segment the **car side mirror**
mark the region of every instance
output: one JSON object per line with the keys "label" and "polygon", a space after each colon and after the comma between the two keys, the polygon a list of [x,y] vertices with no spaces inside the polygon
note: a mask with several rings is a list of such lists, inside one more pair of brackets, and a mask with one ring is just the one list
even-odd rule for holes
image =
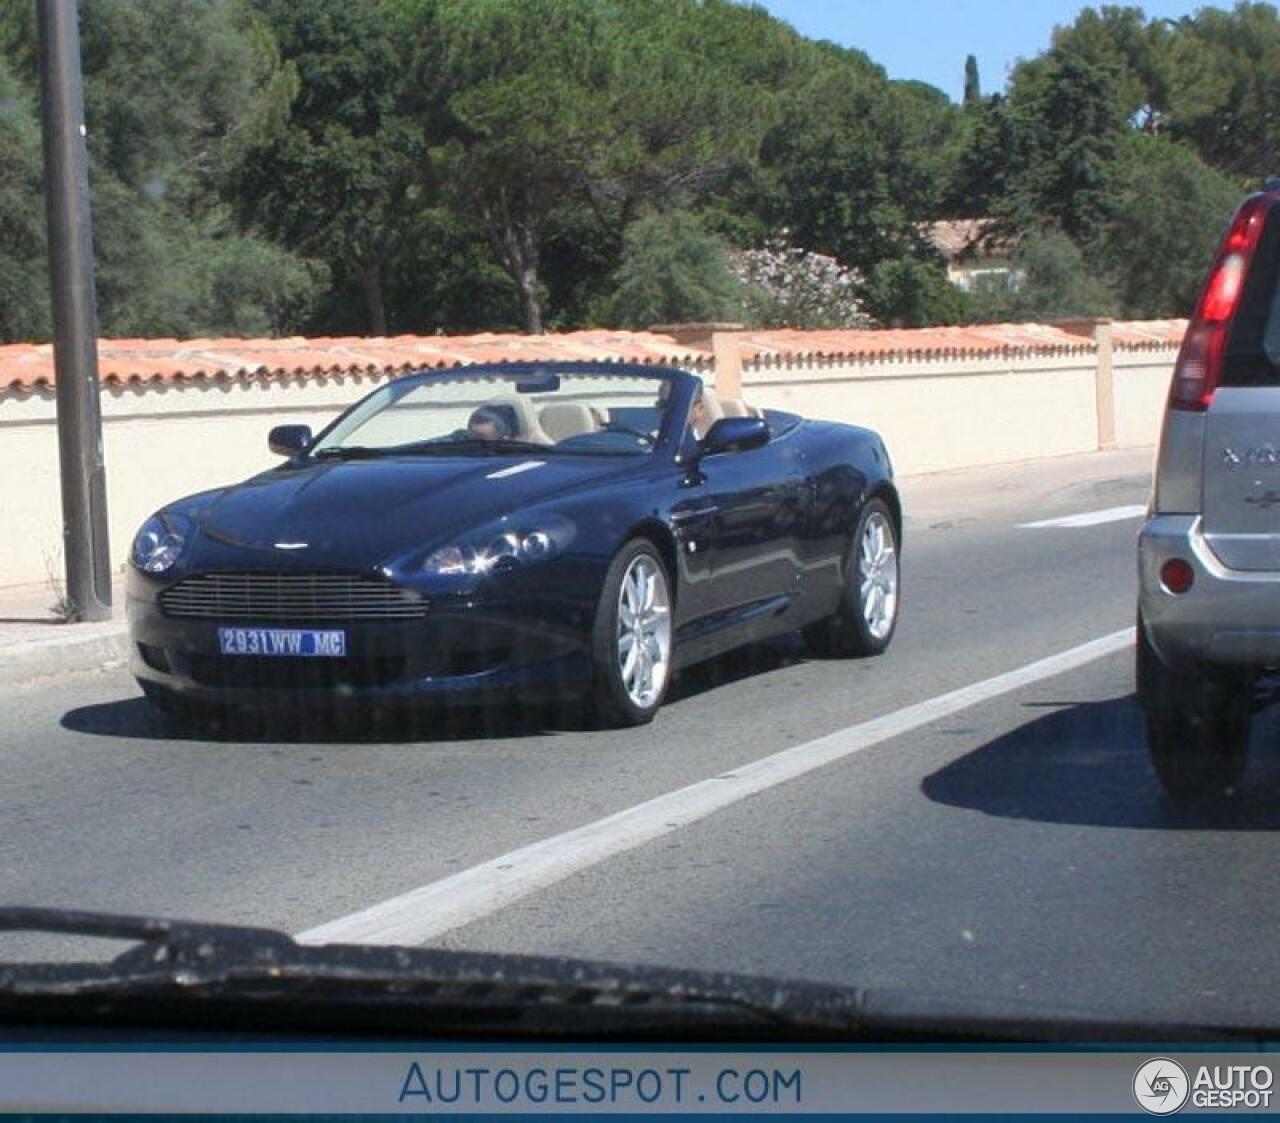
{"label": "car side mirror", "polygon": [[699,444],[703,455],[731,452],[740,452],[762,447],[770,441],[771,433],[767,420],[753,417],[723,418],[715,422]]}
{"label": "car side mirror", "polygon": [[312,441],[312,432],[310,426],[295,424],[275,426],[269,433],[268,442],[270,451],[277,455],[291,457],[305,450]]}

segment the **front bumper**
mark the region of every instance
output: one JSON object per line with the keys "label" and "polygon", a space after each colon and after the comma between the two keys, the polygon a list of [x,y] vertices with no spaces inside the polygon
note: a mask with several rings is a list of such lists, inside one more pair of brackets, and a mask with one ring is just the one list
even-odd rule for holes
{"label": "front bumper", "polygon": [[[432,699],[442,703],[480,702],[498,696],[532,700],[556,699],[582,694],[590,684],[590,638],[593,616],[591,604],[551,594],[519,601],[461,599],[436,601],[422,618],[410,620],[316,620],[176,619],[164,614],[156,597],[166,585],[132,573],[126,590],[132,672],[138,680],[158,685],[193,701],[250,707],[369,702],[385,704]],[[347,654],[340,658],[308,657],[224,656],[219,651],[218,630],[221,626],[344,629]]]}
{"label": "front bumper", "polygon": [[[1199,515],[1162,515],[1149,518],[1139,535],[1139,608],[1150,642],[1169,665],[1188,668],[1198,663],[1255,668],[1280,666],[1280,572],[1231,570],[1221,563],[1204,537]],[[1159,573],[1165,562],[1176,557],[1187,561],[1196,573],[1193,585],[1185,594],[1175,595],[1162,588]]]}

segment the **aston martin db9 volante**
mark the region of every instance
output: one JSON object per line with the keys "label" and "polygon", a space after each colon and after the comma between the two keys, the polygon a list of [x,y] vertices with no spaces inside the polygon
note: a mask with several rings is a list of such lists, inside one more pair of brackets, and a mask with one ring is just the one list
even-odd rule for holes
{"label": "aston martin db9 volante", "polygon": [[272,429],[269,445],[285,462],[242,483],[181,499],[154,514],[136,535],[127,585],[133,672],[147,697],[165,711],[187,716],[208,709],[336,702],[465,701],[501,696],[537,700],[586,698],[602,725],[646,723],[661,705],[674,671],[742,644],[801,628],[817,652],[833,656],[876,655],[888,648],[898,616],[901,510],[885,445],[872,431],[721,400],[696,377],[681,370],[629,364],[490,364],[399,377],[372,392],[315,436],[303,425]]}

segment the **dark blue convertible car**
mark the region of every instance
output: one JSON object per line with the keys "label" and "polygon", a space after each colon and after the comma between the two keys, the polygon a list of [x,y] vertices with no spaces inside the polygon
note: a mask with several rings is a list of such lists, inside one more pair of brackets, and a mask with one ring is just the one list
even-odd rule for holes
{"label": "dark blue convertible car", "polygon": [[636,724],[652,720],[677,669],[745,643],[801,628],[822,655],[875,655],[889,646],[898,616],[901,510],[885,445],[872,431],[719,400],[697,377],[679,370],[626,363],[489,364],[398,378],[372,392],[314,437],[304,425],[275,428],[269,444],[286,462],[243,483],[181,499],[147,520],[134,541],[127,593],[134,673],[147,697],[170,713],[286,703],[464,701],[501,695],[538,699],[586,697],[602,725]]}

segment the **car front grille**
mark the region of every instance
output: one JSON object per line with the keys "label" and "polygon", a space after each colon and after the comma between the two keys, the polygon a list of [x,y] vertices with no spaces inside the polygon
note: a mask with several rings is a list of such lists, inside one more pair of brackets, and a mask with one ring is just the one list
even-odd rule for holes
{"label": "car front grille", "polygon": [[406,620],[424,617],[428,606],[426,598],[417,592],[377,579],[358,575],[316,574],[215,573],[188,577],[159,595],[160,608],[166,616],[184,619],[303,621]]}

